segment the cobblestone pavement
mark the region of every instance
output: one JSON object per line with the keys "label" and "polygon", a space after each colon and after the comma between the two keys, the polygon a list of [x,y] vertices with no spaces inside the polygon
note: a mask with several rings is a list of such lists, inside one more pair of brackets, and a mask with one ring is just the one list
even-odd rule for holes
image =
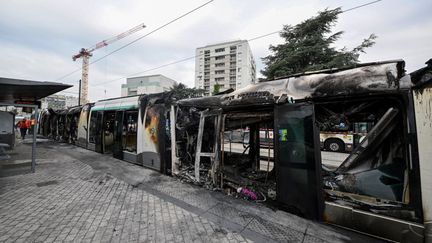
{"label": "cobblestone pavement", "polygon": [[[182,183],[174,178],[162,175],[153,171],[80,148],[69,145],[45,144],[39,145],[39,158],[36,173],[7,176],[0,178],[0,242],[143,242],[245,242],[249,241],[264,242],[320,242],[373,241],[373,239],[351,232],[308,221],[281,211],[275,211],[263,206],[227,197],[219,192],[213,192],[191,185]],[[26,149],[25,144],[16,149]]]}

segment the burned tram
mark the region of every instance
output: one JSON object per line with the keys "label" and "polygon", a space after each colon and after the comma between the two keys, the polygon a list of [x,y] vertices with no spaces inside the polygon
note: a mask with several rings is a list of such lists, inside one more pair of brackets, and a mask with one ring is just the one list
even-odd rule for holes
{"label": "burned tram", "polygon": [[[289,211],[310,219],[320,220],[396,241],[412,240],[420,243],[431,238],[432,204],[430,194],[432,190],[432,178],[431,150],[426,148],[432,138],[431,117],[431,66],[409,75],[405,74],[403,60],[363,64],[349,69],[334,69],[291,76],[283,79],[260,83],[219,96],[181,100],[176,103],[176,125],[173,162],[173,174],[213,187],[218,187],[229,193],[246,189],[255,192],[255,200],[272,200]],[[351,131],[353,143],[350,150],[320,151],[323,146],[322,133],[336,132]]]}
{"label": "burned tram", "polygon": [[[73,137],[64,132],[64,124],[77,124],[73,141],[79,146],[153,169],[210,188],[218,188],[229,194],[242,194],[253,201],[266,201],[306,218],[327,222],[394,241],[431,242],[432,238],[432,150],[428,148],[432,138],[432,61],[428,61],[428,66],[410,74],[405,73],[403,60],[362,64],[346,69],[332,69],[295,75],[277,80],[259,83],[232,92],[214,96],[176,100],[171,92],[104,100],[83,106],[70,112],[47,112],[42,125],[54,125],[57,129],[42,127],[43,134],[51,132],[53,136]],[[79,122],[71,122],[69,117],[74,117]]]}

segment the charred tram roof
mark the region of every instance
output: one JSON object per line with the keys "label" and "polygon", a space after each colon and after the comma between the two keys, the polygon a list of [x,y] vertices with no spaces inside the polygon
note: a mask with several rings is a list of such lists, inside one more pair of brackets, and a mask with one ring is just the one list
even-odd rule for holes
{"label": "charred tram roof", "polygon": [[387,92],[396,93],[403,89],[408,89],[413,86],[409,78],[405,78],[404,61],[400,60],[389,61],[359,64],[353,68],[333,69],[324,70],[295,75],[281,79],[259,83],[247,86],[230,93],[221,95],[180,100],[176,103],[181,106],[189,106],[207,108],[216,108],[229,109],[235,106],[261,106],[305,100],[317,98],[359,95]]}

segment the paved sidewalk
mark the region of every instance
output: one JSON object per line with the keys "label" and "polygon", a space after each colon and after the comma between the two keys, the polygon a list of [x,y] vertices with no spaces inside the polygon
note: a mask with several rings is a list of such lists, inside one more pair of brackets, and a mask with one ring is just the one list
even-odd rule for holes
{"label": "paved sidewalk", "polygon": [[[228,197],[219,192],[212,192],[193,185],[182,183],[178,180],[138,166],[74,146],[62,144],[45,143],[37,146],[39,159],[35,174],[14,175],[0,178],[0,242],[56,242],[60,241],[89,242],[243,242],[251,241],[260,242],[319,242],[376,241],[374,239],[352,232],[309,221],[279,210],[274,211],[262,205]],[[16,150],[25,149],[26,144]]]}

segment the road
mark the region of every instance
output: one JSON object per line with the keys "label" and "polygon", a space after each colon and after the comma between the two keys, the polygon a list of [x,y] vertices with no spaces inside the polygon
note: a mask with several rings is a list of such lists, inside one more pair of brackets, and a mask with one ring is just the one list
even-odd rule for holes
{"label": "road", "polygon": [[[335,152],[321,151],[321,156],[322,164],[335,168],[339,166],[349,155],[348,153],[341,153]],[[245,149],[244,148],[243,144],[239,143],[231,143],[231,147],[229,143],[226,143],[224,146],[225,151],[229,152],[229,151],[237,153],[243,153]],[[268,156],[270,149],[270,157],[273,158],[274,154],[274,153],[273,149],[263,148],[261,149],[260,150],[260,155],[263,156]],[[267,168],[267,161],[262,159],[261,164],[261,169],[264,170]],[[274,163],[270,162],[270,171],[273,167],[273,164]],[[247,154],[249,150],[245,153]]]}

